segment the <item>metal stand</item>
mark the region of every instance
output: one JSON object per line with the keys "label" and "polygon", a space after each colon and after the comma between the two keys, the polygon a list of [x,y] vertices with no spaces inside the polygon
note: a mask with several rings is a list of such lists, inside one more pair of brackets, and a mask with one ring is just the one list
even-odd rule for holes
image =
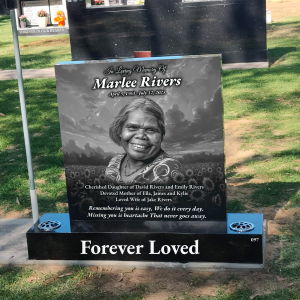
{"label": "metal stand", "polygon": [[18,82],[20,102],[22,118],[24,136],[26,153],[30,186],[30,192],[32,211],[33,221],[34,225],[39,219],[39,214],[37,198],[34,179],[30,142],[28,127],[26,108],[24,89],[22,71],[20,56],[19,45],[16,24],[15,11],[11,9],[10,13],[12,28],[14,48],[15,55],[16,67],[18,78]]}

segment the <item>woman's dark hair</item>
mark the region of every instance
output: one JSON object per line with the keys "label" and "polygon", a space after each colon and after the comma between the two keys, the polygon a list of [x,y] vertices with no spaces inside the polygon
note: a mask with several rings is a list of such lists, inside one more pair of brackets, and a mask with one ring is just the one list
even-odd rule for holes
{"label": "woman's dark hair", "polygon": [[119,146],[121,141],[120,135],[123,127],[128,118],[129,113],[140,109],[145,112],[156,117],[158,121],[158,125],[161,131],[163,137],[165,134],[165,120],[164,113],[161,107],[154,101],[150,99],[144,98],[137,98],[132,100],[120,110],[119,114],[114,118],[114,120],[109,127],[109,135],[112,140]]}

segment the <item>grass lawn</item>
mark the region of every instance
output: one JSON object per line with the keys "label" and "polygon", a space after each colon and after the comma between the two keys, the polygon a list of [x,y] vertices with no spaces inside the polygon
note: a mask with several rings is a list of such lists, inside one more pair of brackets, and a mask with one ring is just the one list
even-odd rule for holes
{"label": "grass lawn", "polygon": [[[224,113],[225,120],[237,120],[242,119],[250,121],[250,128],[245,128],[241,135],[243,149],[255,151],[255,155],[249,159],[230,166],[227,170],[227,179],[234,177],[242,180],[256,178],[256,183],[249,183],[248,186],[253,188],[252,203],[257,206],[267,206],[279,204],[289,200],[291,205],[300,205],[300,195],[298,191],[300,187],[300,174],[299,170],[300,146],[299,133],[300,123],[299,119],[300,107],[300,87],[299,83],[300,69],[300,55],[299,34],[300,18],[288,18],[284,22],[268,25],[268,40],[269,58],[272,65],[270,69],[257,69],[237,71],[223,71],[222,76],[223,81]],[[244,166],[242,172],[234,172],[240,165]]]}
{"label": "grass lawn", "polygon": [[[227,182],[230,189],[235,183],[240,191],[249,191],[243,199],[228,196],[228,212],[263,212],[263,209],[278,209],[285,206],[286,210],[300,207],[300,142],[299,138],[300,118],[300,42],[300,17],[293,17],[268,25],[268,45],[271,68],[263,69],[222,71],[225,124],[232,124],[239,133],[242,151],[252,151],[253,154],[227,167]],[[218,280],[215,295],[199,297],[195,296],[197,289],[202,289],[211,279],[200,277],[189,278],[185,274],[181,279],[188,286],[184,292],[174,291],[173,295],[164,299],[177,300],[216,299],[220,300],[231,299],[243,300],[255,295],[255,299],[300,299],[300,215],[296,215],[292,220],[281,227],[282,233],[269,239],[269,245],[281,244],[281,248],[263,272],[254,275],[254,283],[250,284],[246,279],[249,275],[230,274]],[[30,79],[24,81],[31,143],[40,212],[63,212],[67,210],[66,201],[65,182],[61,176],[64,172],[59,126],[56,92],[54,79]],[[107,292],[102,280],[110,276],[108,272],[92,272],[88,269],[75,268],[55,275],[46,275],[27,268],[0,268],[0,298],[11,299],[106,299],[143,299],[153,287],[147,285],[138,285],[130,291]],[[0,140],[0,208],[5,211],[22,211],[30,207],[29,187],[17,83],[15,80],[0,82],[0,114]],[[49,67],[58,61],[70,60],[69,44],[65,41],[67,37],[60,37],[63,45],[57,49],[49,43],[40,59],[34,61],[36,48],[32,47],[22,47],[21,51],[24,68],[36,68]],[[0,29],[4,28],[6,34],[0,43],[4,44],[4,48],[0,47],[0,69],[11,69],[14,58],[6,54],[9,47],[9,20],[1,18]],[[21,38],[21,47],[34,41],[43,44],[42,39],[34,38]],[[270,287],[269,282],[275,282],[275,287]],[[261,290],[256,291],[260,283]],[[17,197],[21,204],[16,204]],[[72,274],[63,276],[66,272]]]}
{"label": "grass lawn", "polygon": [[[19,37],[19,41],[22,69],[38,69],[52,67],[57,63],[61,61],[71,61],[71,55],[69,35],[58,35],[60,36],[44,37]],[[0,17],[0,34],[1,38],[0,43],[0,70],[7,70],[16,69],[15,62],[14,50],[12,42],[12,33],[10,17]]]}

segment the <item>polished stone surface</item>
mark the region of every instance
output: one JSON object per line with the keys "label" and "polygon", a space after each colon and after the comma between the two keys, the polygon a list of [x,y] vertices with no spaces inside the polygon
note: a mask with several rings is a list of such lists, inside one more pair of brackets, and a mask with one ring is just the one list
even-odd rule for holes
{"label": "polished stone surface", "polygon": [[226,220],[222,221],[125,221],[127,220],[119,221],[101,221],[79,220],[71,220],[71,231],[74,232],[128,232],[136,233],[138,232],[149,233],[161,232],[168,233],[199,233],[203,234],[212,233],[226,233]]}
{"label": "polished stone surface", "polygon": [[120,57],[133,57],[134,51],[143,50],[152,50],[152,56],[175,55],[222,54],[224,63],[253,62],[267,62],[266,27],[265,13],[266,9],[265,1],[257,0],[242,0],[187,2],[179,0],[146,0],[145,6],[122,6],[91,8],[86,8],[83,2],[67,3],[70,27],[70,37],[73,60],[102,59]]}
{"label": "polished stone surface", "polygon": [[[83,159],[86,155],[79,156],[72,152],[73,148],[66,147],[67,140],[71,138],[77,143],[90,143],[93,138],[94,131],[89,131],[87,119],[96,120],[95,124],[108,131],[108,124],[112,123],[114,110],[127,100],[123,99],[117,100],[111,109],[112,100],[106,98],[109,91],[101,90],[101,99],[108,99],[104,105],[104,109],[99,109],[98,115],[87,106],[90,110],[89,114],[85,111],[85,119],[78,119],[78,129],[65,127],[65,116],[76,119],[81,110],[86,104],[84,95],[89,95],[90,99],[98,97],[98,93],[91,91],[91,86],[85,79],[98,74],[103,74],[104,70],[117,70],[122,66],[122,70],[133,71],[131,79],[140,80],[142,75],[136,74],[134,70],[138,66],[148,70],[162,64],[170,71],[165,75],[156,76],[179,76],[184,83],[175,90],[168,90],[169,101],[164,102],[166,114],[172,114],[171,106],[174,101],[184,107],[182,112],[175,112],[176,116],[189,116],[190,120],[195,120],[195,109],[201,105],[202,97],[210,98],[221,83],[220,55],[206,55],[208,56],[165,57],[142,59],[134,59],[95,61],[89,63],[84,61],[62,62],[55,66],[57,85],[58,102],[64,148],[67,193],[72,232],[149,232],[198,233],[226,233],[226,198],[224,172],[222,112],[222,101],[221,92],[217,95],[209,118],[201,124],[193,121],[178,125],[165,125],[172,138],[170,144],[162,147],[167,153],[178,145],[172,141],[178,138],[182,145],[187,144],[187,148],[180,147],[177,154],[175,150],[172,155],[177,155],[182,158],[180,169],[182,180],[180,185],[176,178],[170,179],[171,184],[166,187],[158,185],[133,183],[129,185],[120,184],[112,185],[103,174],[107,171],[107,166],[112,157],[122,149],[103,148],[112,141],[104,134],[99,141],[96,133],[94,141],[106,151],[117,151],[112,156],[111,152],[103,161],[102,156],[93,155],[93,159],[88,164]],[[208,141],[211,151],[209,156],[196,156],[192,159],[184,151],[190,151],[194,144],[193,155],[204,151],[199,142]],[[189,79],[190,67],[197,65],[199,69],[204,66],[205,78],[192,73]],[[207,127],[210,122],[210,137],[204,137],[201,128]],[[73,98],[74,92],[79,87],[82,94],[77,100]],[[68,90],[63,86],[68,81]],[[217,144],[213,143],[211,139],[217,139]],[[185,126],[186,130],[182,131],[180,126]],[[207,87],[211,85],[210,92]],[[165,174],[169,174],[168,168]],[[81,125],[86,126],[83,130]],[[101,118],[102,123],[98,122]]]}
{"label": "polished stone surface", "polygon": [[100,54],[102,58],[127,57],[131,57],[135,54],[131,50],[140,51],[151,49],[150,41],[150,34],[147,17],[147,10],[121,10],[116,14],[117,22],[112,18],[112,13],[108,11],[102,11],[100,16],[98,10],[92,10],[87,12],[88,44],[91,50],[92,59],[99,57]]}

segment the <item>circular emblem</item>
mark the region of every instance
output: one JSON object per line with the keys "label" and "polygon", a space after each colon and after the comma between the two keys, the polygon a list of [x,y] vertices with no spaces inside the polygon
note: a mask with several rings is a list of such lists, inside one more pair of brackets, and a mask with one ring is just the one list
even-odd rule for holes
{"label": "circular emblem", "polygon": [[230,229],[233,231],[241,233],[241,232],[245,232],[252,231],[255,227],[255,225],[249,222],[239,221],[241,222],[235,222],[231,224],[230,225]]}
{"label": "circular emblem", "polygon": [[50,221],[46,221],[38,225],[38,228],[42,231],[52,231],[60,227],[61,225],[62,224],[58,221],[48,220]]}

